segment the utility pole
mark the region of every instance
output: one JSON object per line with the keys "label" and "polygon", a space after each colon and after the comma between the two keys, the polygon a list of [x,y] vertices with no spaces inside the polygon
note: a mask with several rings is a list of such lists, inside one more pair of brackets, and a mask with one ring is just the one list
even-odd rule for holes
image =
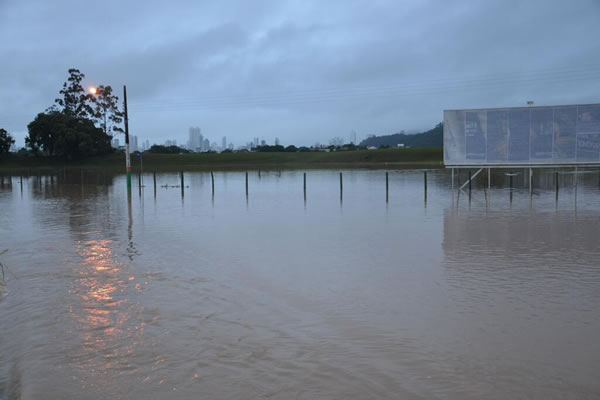
{"label": "utility pole", "polygon": [[129,192],[131,189],[131,174],[130,151],[129,136],[128,121],[127,100],[126,87],[124,84],[123,88],[124,100],[124,117],[125,135],[126,169],[127,188]]}

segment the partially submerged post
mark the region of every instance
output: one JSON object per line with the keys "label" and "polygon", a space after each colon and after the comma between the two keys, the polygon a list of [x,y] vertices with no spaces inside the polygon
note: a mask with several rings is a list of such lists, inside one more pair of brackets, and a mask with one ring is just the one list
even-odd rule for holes
{"label": "partially submerged post", "polygon": [[343,199],[343,177],[342,172],[339,173],[340,189],[340,201],[344,200]]}
{"label": "partially submerged post", "polygon": [[303,175],[303,192],[304,200],[306,200],[306,172],[304,172]]}
{"label": "partially submerged post", "polygon": [[212,195],[214,198],[214,192],[215,194],[214,187],[214,175],[212,171],[210,172],[211,176],[211,185]]}
{"label": "partially submerged post", "polygon": [[424,171],[424,198],[425,204],[427,201],[427,171]]}
{"label": "partially submerged post", "polygon": [[156,171],[153,171],[153,179],[154,193],[155,198],[156,196],[156,191],[157,187],[156,178]]}
{"label": "partially submerged post", "polygon": [[248,197],[248,192],[249,194],[248,187],[248,172],[246,172],[245,175],[245,187],[246,197]]}
{"label": "partially submerged post", "polygon": [[533,194],[533,173],[532,168],[529,168],[529,192],[531,198]]}
{"label": "partially submerged post", "polygon": [[472,195],[472,181],[471,172],[472,171],[468,170],[468,179],[469,197],[469,202],[471,201]]}
{"label": "partially submerged post", "polygon": [[385,179],[386,195],[386,203],[389,202],[389,175],[387,171],[386,171],[385,175]]}
{"label": "partially submerged post", "polygon": [[184,175],[183,171],[180,172],[181,188],[181,192],[182,198],[184,195]]}
{"label": "partially submerged post", "polygon": [[557,170],[555,173],[555,200],[558,201],[559,185],[559,174]]}
{"label": "partially submerged post", "polygon": [[510,201],[512,204],[513,196],[513,177],[512,170],[509,176],[509,195]]}

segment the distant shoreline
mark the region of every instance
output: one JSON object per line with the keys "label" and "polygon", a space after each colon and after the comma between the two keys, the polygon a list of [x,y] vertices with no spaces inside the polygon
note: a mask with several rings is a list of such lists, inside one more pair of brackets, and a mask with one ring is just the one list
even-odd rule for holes
{"label": "distant shoreline", "polygon": [[[385,149],[327,152],[297,152],[293,153],[277,152],[221,153],[160,154],[143,153],[143,168],[145,172],[156,171],[169,171],[270,170],[327,169],[397,169],[420,168],[442,168],[442,148],[394,148]],[[23,157],[12,154],[0,158],[0,173],[6,174],[12,171],[57,169],[68,168],[97,169],[118,172],[124,170],[124,153],[115,153],[110,155],[69,162],[63,159],[46,157]],[[132,171],[137,172],[140,167],[139,157],[131,156]]]}

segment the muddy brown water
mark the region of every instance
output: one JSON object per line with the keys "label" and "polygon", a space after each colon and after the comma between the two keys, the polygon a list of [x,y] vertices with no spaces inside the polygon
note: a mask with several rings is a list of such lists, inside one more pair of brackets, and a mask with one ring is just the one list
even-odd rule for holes
{"label": "muddy brown water", "polygon": [[300,171],[249,173],[249,197],[245,195],[245,173],[215,173],[215,196],[211,194],[210,173],[186,173],[183,198],[177,174],[158,174],[156,197],[151,175],[145,176],[141,195],[135,177],[132,195],[128,199],[123,175],[82,185],[41,177],[25,178],[21,192],[18,176],[0,189],[0,249],[10,250],[0,258],[7,271],[5,296],[0,302],[0,399],[126,398],[295,399],[415,399],[600,398],[600,191],[597,174],[582,175],[576,188],[566,175],[556,202],[551,173],[537,178],[533,198],[518,180],[512,197],[498,182],[484,194],[481,182],[474,187],[470,203],[466,191],[457,197],[448,171],[440,170],[428,174],[427,203],[423,194],[423,171],[390,171],[389,202],[385,201],[385,171],[344,171],[343,198],[339,198],[339,172],[309,171],[305,200]]}

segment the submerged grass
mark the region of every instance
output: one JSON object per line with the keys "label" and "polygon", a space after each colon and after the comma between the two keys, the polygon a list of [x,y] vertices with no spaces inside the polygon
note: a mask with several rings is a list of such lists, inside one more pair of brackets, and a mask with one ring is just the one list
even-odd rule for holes
{"label": "submerged grass", "polygon": [[[305,152],[287,153],[283,152],[229,153],[154,154],[143,153],[143,165],[145,171],[216,170],[272,170],[295,169],[340,169],[381,168],[392,169],[415,168],[442,168],[442,148],[393,148],[384,149],[330,152]],[[61,168],[66,167],[122,171],[124,162],[124,153],[116,153],[105,156],[91,158],[85,160],[66,162],[62,159],[47,157],[21,157],[11,154],[0,159],[0,171],[25,169]],[[135,172],[141,165],[138,157],[132,156],[132,168]]]}

